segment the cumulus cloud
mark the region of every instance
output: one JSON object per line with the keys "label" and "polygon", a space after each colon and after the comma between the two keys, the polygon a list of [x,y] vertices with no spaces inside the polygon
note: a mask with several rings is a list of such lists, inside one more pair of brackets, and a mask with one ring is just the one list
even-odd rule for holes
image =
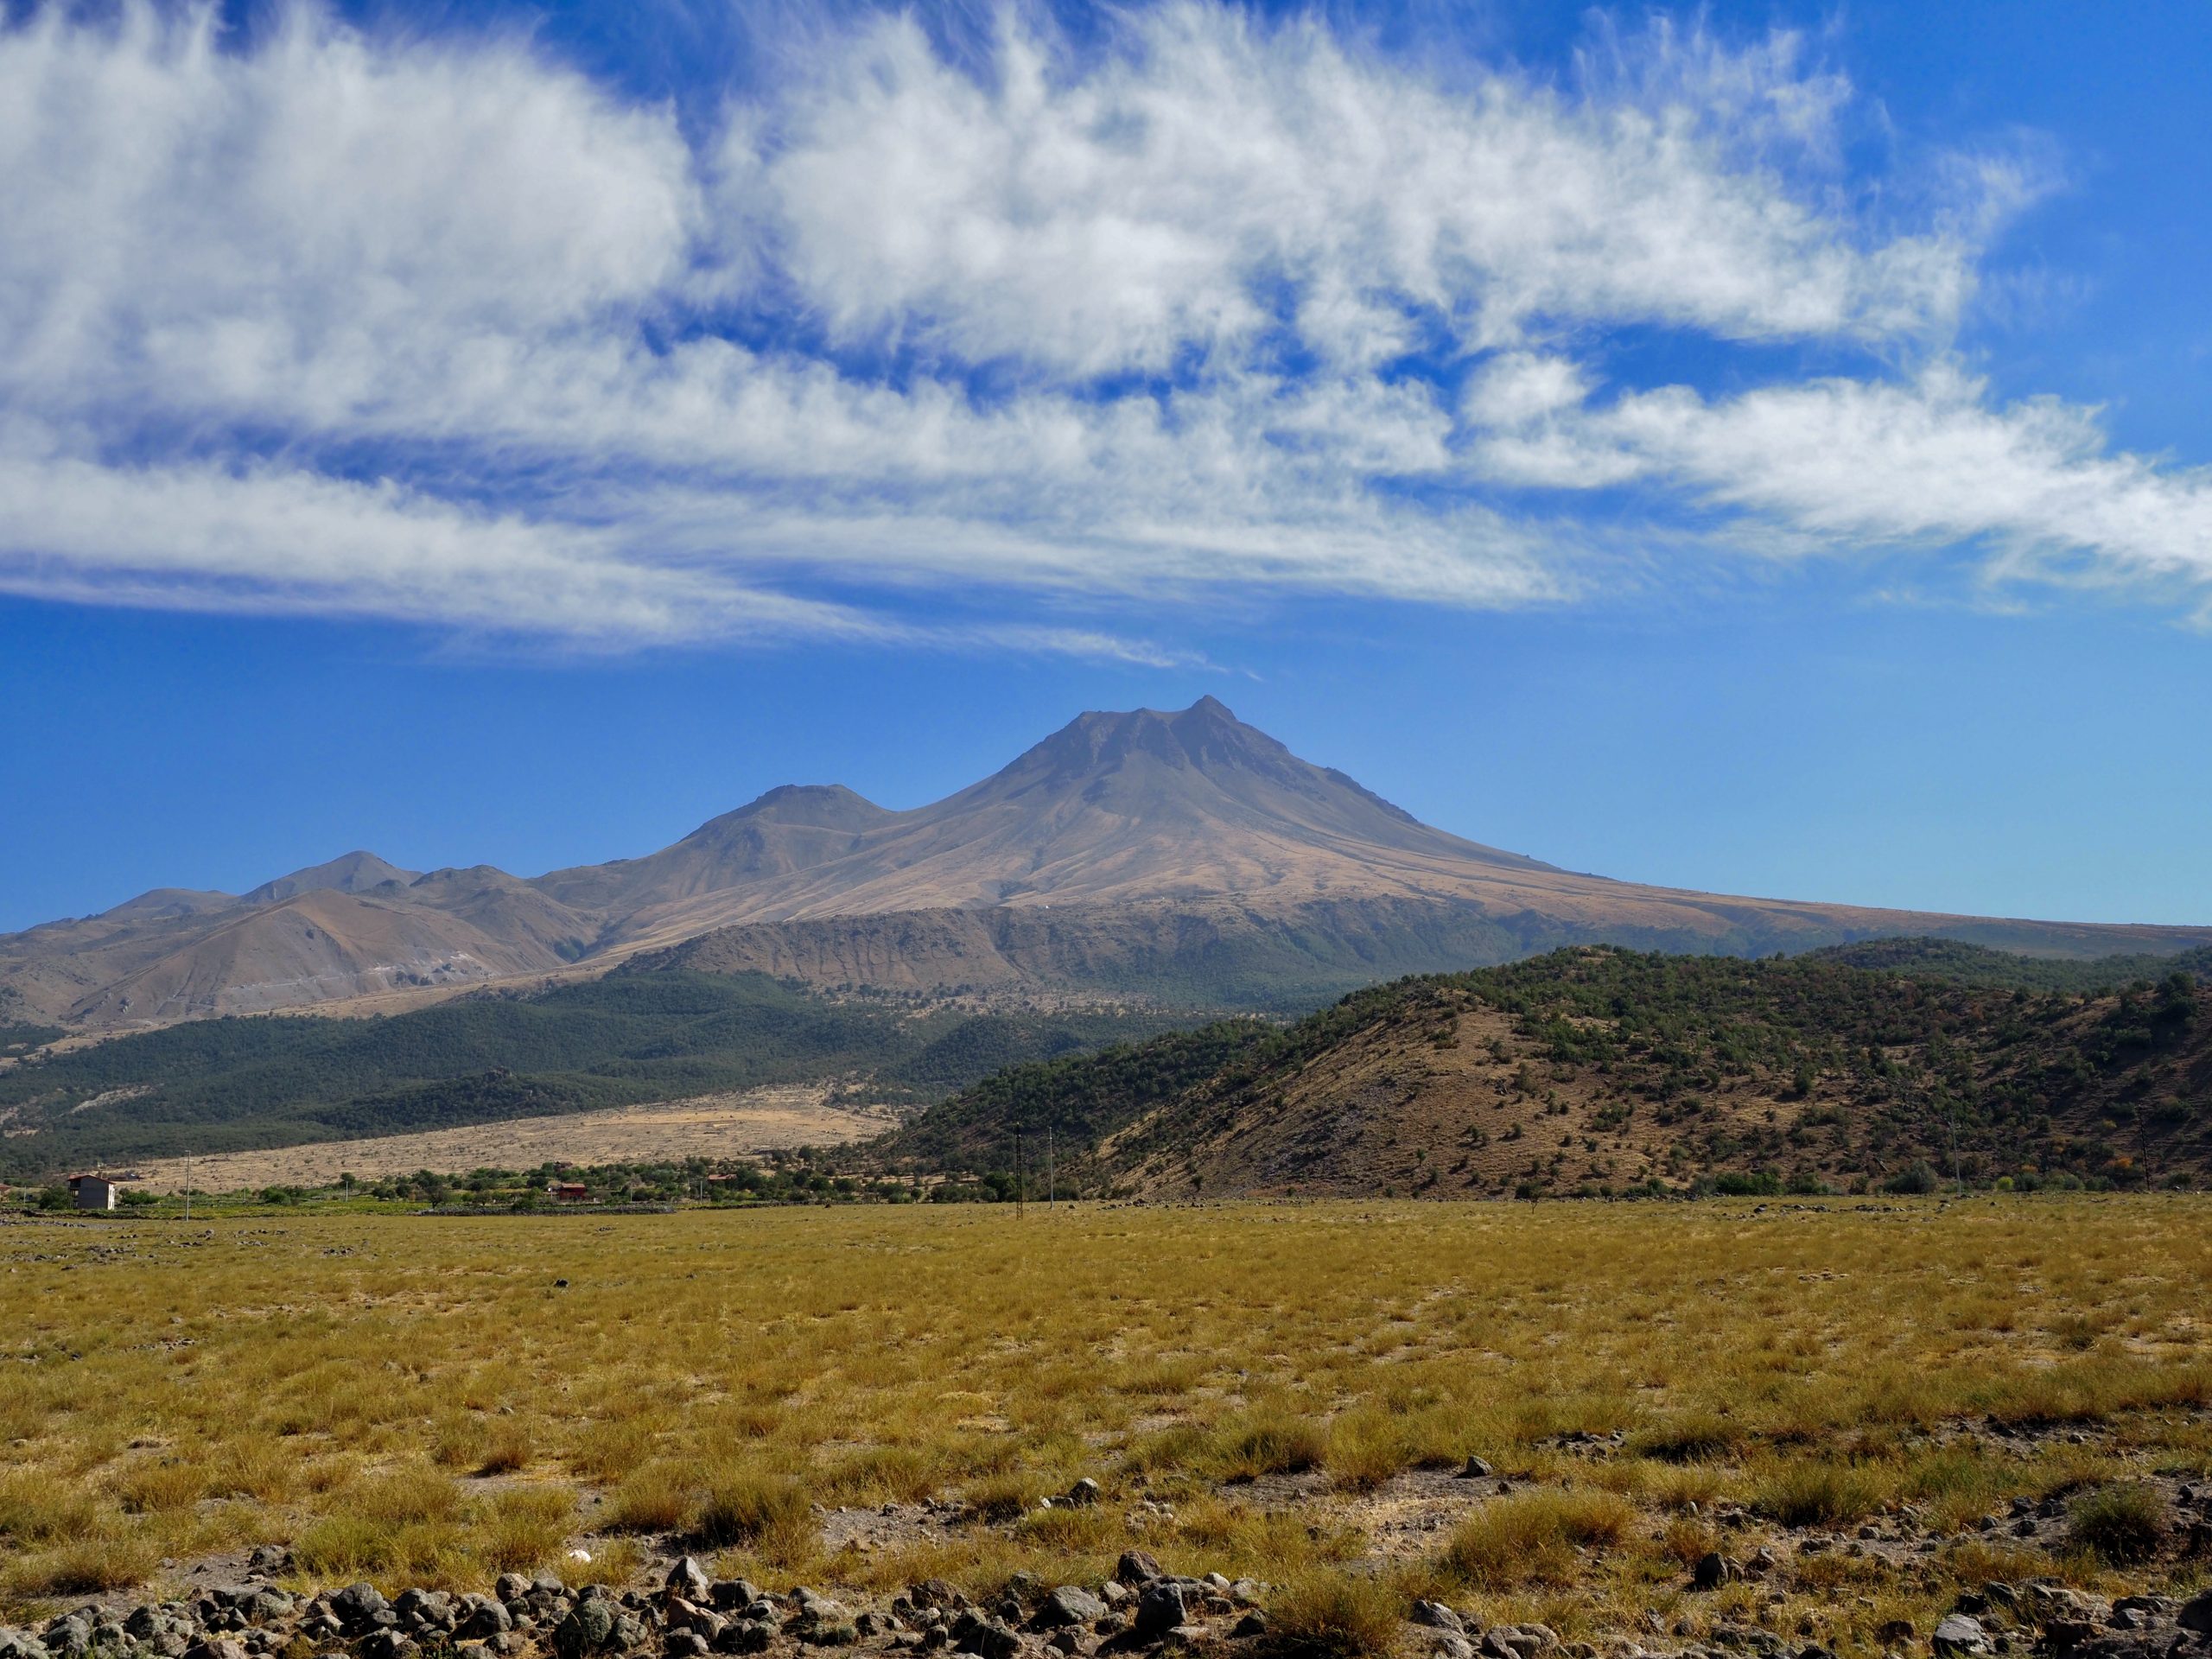
{"label": "cumulus cloud", "polygon": [[[1768,528],[1802,546],[1974,544],[2001,575],[2206,585],[2204,480],[2103,448],[2094,412],[2044,402],[2000,407],[1948,354],[1992,227],[2031,193],[2021,168],[1961,157],[1942,169],[1918,223],[1876,224],[1838,170],[1850,85],[1785,35],[1735,50],[1694,29],[1598,39],[1568,84],[1379,55],[1311,19],[1270,24],[1211,3],[1140,9],[1081,51],[1011,11],[982,66],[950,63],[908,16],[868,16],[812,40],[775,84],[736,89],[703,135],[510,38],[367,35],[301,9],[237,37],[204,11],[135,4],[98,16],[51,5],[0,31],[0,587],[79,600],[365,614],[600,642],[830,636],[1179,661],[1177,650],[1062,615],[1071,604],[1138,618],[1166,598],[1295,590],[1490,606],[1568,601],[1600,583],[1593,545],[1560,500],[1626,489],[1655,515]],[[1607,383],[1605,340],[1626,327],[1673,331],[1718,352],[1805,345],[1863,356],[1860,377],[1782,381],[1734,393]],[[900,620],[918,591],[997,618],[948,630]]]}

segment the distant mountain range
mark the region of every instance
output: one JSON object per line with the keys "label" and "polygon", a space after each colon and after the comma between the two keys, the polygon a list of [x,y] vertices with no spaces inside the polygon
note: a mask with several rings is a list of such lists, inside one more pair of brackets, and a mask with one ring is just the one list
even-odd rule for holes
{"label": "distant mountain range", "polygon": [[2055,957],[2172,953],[2212,942],[2212,929],[2000,920],[1700,894],[1576,874],[1430,828],[1335,770],[1313,766],[1207,696],[1182,712],[1086,713],[990,777],[932,805],[889,811],[840,786],[782,786],[648,856],[518,878],[488,866],[415,874],[362,851],[290,874],[243,894],[160,888],[99,915],[0,937],[0,1016],[106,1031],[228,1014],[290,1009],[633,963],[905,988],[1096,987],[1232,1004],[1319,996],[1396,974],[1497,963],[1563,944],[1600,941],[1672,951],[1767,954],[1891,935],[1929,935]]}

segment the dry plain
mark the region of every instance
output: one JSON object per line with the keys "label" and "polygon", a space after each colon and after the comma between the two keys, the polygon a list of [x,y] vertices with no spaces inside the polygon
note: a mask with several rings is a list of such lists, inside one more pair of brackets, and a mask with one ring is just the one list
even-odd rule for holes
{"label": "dry plain", "polygon": [[276,1185],[324,1185],[347,1172],[365,1180],[421,1171],[466,1172],[479,1168],[530,1169],[547,1162],[587,1165],[694,1158],[729,1159],[775,1149],[836,1145],[878,1135],[897,1121],[884,1112],[831,1105],[822,1084],[773,1087],[649,1105],[512,1120],[422,1133],[321,1142],[198,1158],[155,1160],[135,1166],[143,1179],[131,1184],[156,1192],[252,1191]]}
{"label": "dry plain", "polygon": [[[1880,1652],[1984,1582],[2046,1577],[2098,1592],[2190,1589],[2207,1573],[2187,1487],[2212,1471],[2212,1210],[2194,1198],[2005,1198],[1954,1201],[1657,1205],[1294,1204],[1156,1207],[880,1206],[467,1218],[299,1212],[201,1223],[25,1219],[0,1227],[1,1591],[16,1610],[97,1592],[141,1600],[259,1544],[288,1545],[294,1580],[484,1587],[497,1571],[547,1567],[618,1583],[691,1546],[774,1588],[805,1582],[863,1597],[934,1575],[986,1594],[1026,1567],[1049,1583],[1096,1583],[1133,1545],[1179,1570],[1264,1580],[1287,1630],[1317,1619],[1362,1643],[1411,1644],[1397,1615],[1429,1595],[1492,1624],[1529,1620],[1600,1648],[1737,1638]],[[1690,1588],[1691,1565],[1710,1552],[1746,1566],[1716,1590]],[[1104,1488],[1095,1507],[1038,1507],[1086,1475]],[[2114,1540],[2114,1505],[2147,1529]]]}

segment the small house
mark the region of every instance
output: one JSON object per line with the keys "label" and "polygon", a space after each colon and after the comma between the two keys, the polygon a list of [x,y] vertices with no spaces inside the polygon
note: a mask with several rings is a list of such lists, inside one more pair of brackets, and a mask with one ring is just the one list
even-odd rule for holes
{"label": "small house", "polygon": [[588,1190],[585,1184],[578,1182],[555,1182],[548,1185],[547,1192],[555,1200],[563,1202],[581,1202],[588,1198]]}
{"label": "small house", "polygon": [[112,1211],[118,1206],[121,1188],[118,1184],[100,1175],[87,1173],[70,1177],[70,1184],[79,1211]]}

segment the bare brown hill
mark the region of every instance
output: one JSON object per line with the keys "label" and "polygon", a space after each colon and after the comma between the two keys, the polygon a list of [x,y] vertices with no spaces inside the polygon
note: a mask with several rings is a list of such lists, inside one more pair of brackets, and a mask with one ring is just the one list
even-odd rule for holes
{"label": "bare brown hill", "polygon": [[839,786],[780,787],[650,855],[521,879],[486,866],[415,875],[364,852],[292,874],[241,898],[178,889],[150,893],[103,915],[0,938],[0,983],[36,1016],[98,1028],[285,1007],[619,963],[644,954],[665,965],[791,973],[815,982],[934,990],[964,985],[1104,985],[1228,1001],[1312,995],[1410,970],[1502,961],[1568,942],[1603,940],[1678,951],[1766,953],[1898,934],[1932,935],[2056,957],[2175,951],[2212,941],[2212,930],[1995,920],[1687,893],[1573,873],[1427,827],[1335,770],[1311,765],[1208,696],[1184,711],[1084,715],[982,781],[929,806],[889,811]]}

